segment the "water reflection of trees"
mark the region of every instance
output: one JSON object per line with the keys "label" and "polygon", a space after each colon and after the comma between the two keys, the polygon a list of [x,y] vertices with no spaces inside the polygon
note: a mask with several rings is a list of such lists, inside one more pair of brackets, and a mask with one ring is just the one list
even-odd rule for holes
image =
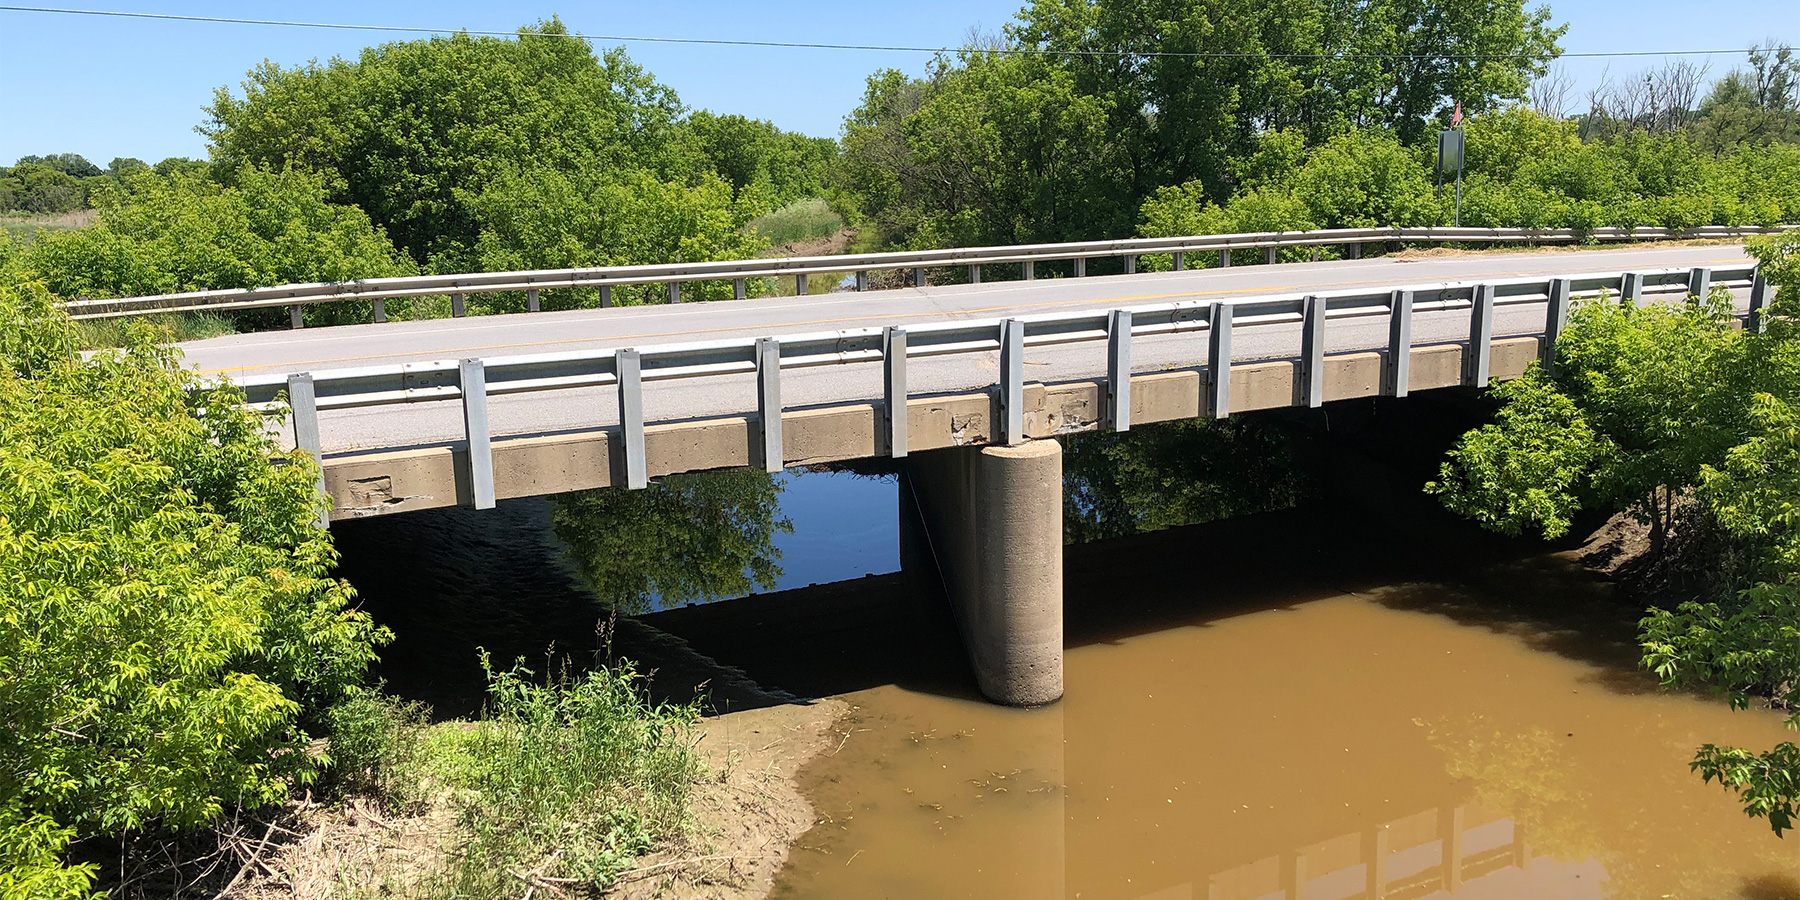
{"label": "water reflection of trees", "polygon": [[1560,733],[1474,712],[1425,722],[1427,742],[1444,753],[1447,775],[1471,787],[1475,804],[1527,824],[1532,854],[1566,862],[1599,861],[1607,875],[1601,894],[1607,898],[1736,896],[1722,885],[1761,885],[1763,893],[1750,896],[1796,897],[1800,889],[1791,879],[1792,852],[1744,820],[1731,801],[1691,777],[1684,758],[1692,725],[1679,716],[1653,716],[1596,727],[1592,717],[1577,719],[1587,727],[1579,733]]}
{"label": "water reflection of trees", "polygon": [[782,573],[772,538],[778,533],[792,533],[791,521],[779,516],[780,478],[751,468],[672,475],[643,490],[602,489],[558,496],[553,519],[555,534],[569,547],[572,560],[596,595],[623,615],[651,611],[654,596],[665,606],[740,595],[772,586]]}
{"label": "water reflection of trees", "polygon": [[1126,433],[1096,432],[1064,436],[1065,538],[1072,542],[1083,542],[1291,507],[1305,498],[1307,483],[1286,435],[1258,420],[1241,418],[1223,421],[1193,420],[1139,426]]}

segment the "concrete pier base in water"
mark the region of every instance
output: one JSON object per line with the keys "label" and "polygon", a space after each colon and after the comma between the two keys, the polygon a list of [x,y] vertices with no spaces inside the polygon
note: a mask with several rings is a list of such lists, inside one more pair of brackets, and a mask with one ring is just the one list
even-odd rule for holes
{"label": "concrete pier base in water", "polygon": [[1056,440],[1040,440],[1021,445],[954,448],[915,454],[907,459],[907,480],[916,510],[924,534],[907,535],[903,526],[904,553],[936,567],[953,608],[982,693],[997,703],[1029,707],[1053,702],[1062,696],[1063,605],[1062,600],[1062,451]]}

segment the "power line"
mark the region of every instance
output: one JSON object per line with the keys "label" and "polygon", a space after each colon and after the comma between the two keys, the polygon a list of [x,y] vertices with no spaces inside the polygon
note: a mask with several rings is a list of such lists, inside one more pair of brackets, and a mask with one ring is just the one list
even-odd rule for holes
{"label": "power line", "polygon": [[[503,31],[347,24],[42,7],[0,6],[2,11],[208,23],[415,34],[460,34],[511,38],[534,37],[563,37],[605,43],[648,43],[761,48],[927,53],[956,53],[960,48],[638,36],[569,34],[522,31]],[[1060,50],[1026,47],[978,48],[974,52],[990,54],[1089,57],[1111,57],[1115,56],[1189,58],[1359,59],[1416,60],[1436,59],[1463,60],[1608,58],[1724,55],[1749,53],[1751,49],[1580,52],[1551,55],[1526,53],[1494,54],[1269,53],[1241,51],[1195,52],[1108,50]]]}

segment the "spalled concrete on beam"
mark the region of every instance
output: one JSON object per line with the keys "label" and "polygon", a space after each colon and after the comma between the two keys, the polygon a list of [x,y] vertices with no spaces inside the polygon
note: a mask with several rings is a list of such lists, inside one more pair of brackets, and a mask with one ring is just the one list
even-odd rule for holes
{"label": "spalled concrete on beam", "polygon": [[[437,445],[393,451],[329,455],[324,462],[326,490],[333,499],[333,520],[472,503],[465,451],[459,446]],[[624,483],[624,464],[615,427],[575,433],[493,440],[495,495],[500,498],[550,495]],[[649,425],[644,433],[649,476],[758,464],[755,417],[737,416]],[[784,463],[802,465],[878,457],[887,451],[878,403],[861,402],[783,412]],[[908,401],[908,452],[997,443],[999,422],[993,392],[914,397]],[[1101,379],[1048,384],[1027,384],[1024,394],[1026,437],[1041,438],[1100,428],[1106,387]],[[1204,368],[1132,375],[1132,421],[1137,424],[1201,417],[1207,372]],[[1232,413],[1303,405],[1297,360],[1238,362],[1231,369],[1230,403]],[[1359,352],[1325,357],[1325,401],[1376,396],[1381,382],[1383,353]],[[1464,346],[1449,343],[1412,348],[1409,390],[1418,391],[1462,385]],[[1497,380],[1519,377],[1538,356],[1538,337],[1496,338],[1491,349],[1491,373]]]}

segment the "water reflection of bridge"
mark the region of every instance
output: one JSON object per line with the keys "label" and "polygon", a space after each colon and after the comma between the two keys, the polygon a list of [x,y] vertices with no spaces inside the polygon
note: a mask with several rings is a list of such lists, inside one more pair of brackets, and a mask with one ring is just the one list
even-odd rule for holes
{"label": "water reflection of bridge", "polygon": [[[1212,874],[1205,884],[1205,900],[1414,900],[1442,891],[1456,894],[1464,885],[1508,869],[1524,870],[1532,866],[1525,828],[1515,820],[1465,805],[1427,810],[1360,831],[1345,834]],[[1173,900],[1199,897],[1196,885],[1190,884],[1153,893],[1140,900]]]}

